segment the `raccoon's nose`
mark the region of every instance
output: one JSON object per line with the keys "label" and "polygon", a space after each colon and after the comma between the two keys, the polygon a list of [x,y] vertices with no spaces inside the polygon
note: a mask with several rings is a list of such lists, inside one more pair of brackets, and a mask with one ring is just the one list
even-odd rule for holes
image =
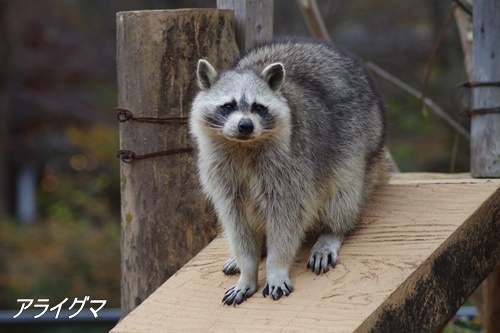
{"label": "raccoon's nose", "polygon": [[238,124],[238,129],[239,133],[244,134],[251,134],[254,130],[254,126],[253,122],[249,119],[244,118],[240,120]]}

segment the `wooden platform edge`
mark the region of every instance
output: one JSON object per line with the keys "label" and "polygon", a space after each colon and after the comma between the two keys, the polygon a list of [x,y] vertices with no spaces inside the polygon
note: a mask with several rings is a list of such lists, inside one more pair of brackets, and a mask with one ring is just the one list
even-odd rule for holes
{"label": "wooden platform edge", "polygon": [[356,329],[355,333],[368,332],[434,332],[449,318],[455,313],[465,300],[462,295],[468,295],[474,291],[483,280],[500,264],[500,186],[424,263],[376,310]]}
{"label": "wooden platform edge", "polygon": [[[425,255],[412,270],[385,295],[377,300],[377,304],[348,328],[324,328],[332,314],[323,307],[318,307],[317,297],[312,301],[316,307],[307,306],[298,298],[283,300],[283,304],[260,303],[260,299],[254,299],[239,311],[213,311],[214,300],[223,291],[218,284],[221,276],[219,268],[226,256],[216,262],[198,261],[217,246],[217,256],[225,246],[219,237],[185,265],[166,282],[161,293],[156,292],[128,316],[118,323],[110,332],[123,333],[182,331],[197,325],[202,328],[199,332],[218,332],[242,329],[249,325],[257,332],[272,331],[272,327],[291,332],[330,331],[347,332],[433,332],[452,316],[465,299],[489,274],[500,261],[500,179],[489,180],[464,178],[456,181],[439,177],[433,180],[426,178],[422,181],[405,179],[403,183],[391,183],[387,186],[393,189],[406,188],[413,189],[422,194],[428,193],[433,199],[426,199],[420,202],[418,213],[423,215],[431,237],[438,239],[439,228],[433,232],[433,221],[449,230],[436,247],[424,247],[432,250],[430,255]],[[186,310],[176,311],[192,298],[169,299],[184,284],[180,279],[190,272],[205,280],[216,281],[208,276],[217,273],[216,282],[209,291],[201,289],[206,301],[201,306],[210,305],[211,309],[201,318],[191,318]],[[443,195],[442,187],[447,188],[452,198],[454,210],[441,209],[434,202]],[[388,198],[398,198],[404,211],[411,210],[411,203],[390,190]],[[418,245],[422,234],[409,239],[410,254],[416,254],[413,244]],[[285,309],[295,309],[296,316],[290,317],[293,327],[282,319],[287,316]],[[436,220],[430,219],[427,209],[437,209]],[[443,215],[461,223],[443,223]],[[272,321],[268,318],[273,311],[279,314]],[[175,329],[168,324],[168,318],[175,320]],[[328,293],[337,296],[337,292],[332,289]],[[427,181],[438,185],[434,189]],[[324,299],[331,304],[331,296]],[[456,191],[456,188],[463,188],[465,192]],[[454,215],[463,208],[463,214]],[[367,278],[368,285],[375,280]],[[169,290],[165,300],[165,289]],[[347,319],[343,311],[340,316]],[[323,277],[317,281],[321,285]],[[192,307],[190,311],[201,308]]]}

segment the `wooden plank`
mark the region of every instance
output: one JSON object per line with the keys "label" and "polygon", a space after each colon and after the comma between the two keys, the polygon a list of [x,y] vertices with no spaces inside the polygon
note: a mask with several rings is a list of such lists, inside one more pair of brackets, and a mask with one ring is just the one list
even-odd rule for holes
{"label": "wooden plank", "polygon": [[[500,182],[471,183],[467,180],[461,183],[439,184],[392,184],[379,188],[375,197],[368,206],[357,231],[346,240],[340,251],[338,267],[323,275],[317,276],[305,268],[310,244],[306,244],[297,257],[291,270],[291,277],[296,289],[290,296],[274,301],[256,294],[236,308],[221,306],[223,292],[237,280],[237,276],[224,276],[220,269],[228,255],[225,238],[220,237],[215,240],[164,284],[141,305],[114,328],[112,333],[141,332],[161,332],[167,330],[171,332],[277,332],[431,332],[447,319],[472,290],[493,270],[492,263],[500,258],[499,220],[500,212]],[[263,287],[265,276],[264,261],[259,272],[259,286]]]}
{"label": "wooden plank", "polygon": [[[181,153],[172,155],[132,161],[134,163],[121,163],[122,233],[122,313],[125,315],[139,304],[167,279],[210,242],[217,235],[216,220],[199,189],[195,163],[193,154]],[[117,14],[117,65],[119,106],[130,110],[135,117],[187,117],[196,90],[195,69],[199,58],[207,59],[218,68],[226,68],[238,53],[235,42],[231,10],[193,9],[189,10],[166,10],[123,12]],[[128,121],[120,124],[120,149],[132,150],[138,155],[185,148],[192,146],[188,136],[186,123],[165,124]]]}

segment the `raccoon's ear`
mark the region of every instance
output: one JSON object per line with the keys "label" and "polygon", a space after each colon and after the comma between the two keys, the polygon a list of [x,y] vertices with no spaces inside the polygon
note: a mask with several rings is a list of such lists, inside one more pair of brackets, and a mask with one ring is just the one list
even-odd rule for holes
{"label": "raccoon's ear", "polygon": [[203,59],[199,59],[197,67],[197,82],[200,89],[205,90],[209,89],[217,80],[218,74],[214,67],[207,61]]}
{"label": "raccoon's ear", "polygon": [[273,91],[277,91],[280,90],[284,82],[285,75],[285,71],[284,67],[282,63],[274,63],[265,67],[261,74],[262,79],[266,82]]}

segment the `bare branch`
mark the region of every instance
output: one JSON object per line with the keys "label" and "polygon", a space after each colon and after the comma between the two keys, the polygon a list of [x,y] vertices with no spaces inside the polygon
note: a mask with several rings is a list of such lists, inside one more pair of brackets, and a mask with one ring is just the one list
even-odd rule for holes
{"label": "bare branch", "polygon": [[422,99],[425,105],[432,110],[439,116],[466,138],[470,140],[470,133],[457,122],[453,119],[440,107],[433,101],[427,97],[423,97],[422,93],[418,91],[399,79],[392,75],[373,63],[370,62],[366,63],[368,68],[372,70],[383,78],[404,90],[417,98]]}
{"label": "bare branch", "polygon": [[472,16],[473,12],[473,4],[468,0],[453,0],[453,1],[456,5],[457,6],[470,16]]}
{"label": "bare branch", "polygon": [[311,35],[315,38],[321,39],[326,41],[331,42],[331,40],[327,29],[319,11],[316,0],[296,0],[299,7],[305,20],[307,26]]}

